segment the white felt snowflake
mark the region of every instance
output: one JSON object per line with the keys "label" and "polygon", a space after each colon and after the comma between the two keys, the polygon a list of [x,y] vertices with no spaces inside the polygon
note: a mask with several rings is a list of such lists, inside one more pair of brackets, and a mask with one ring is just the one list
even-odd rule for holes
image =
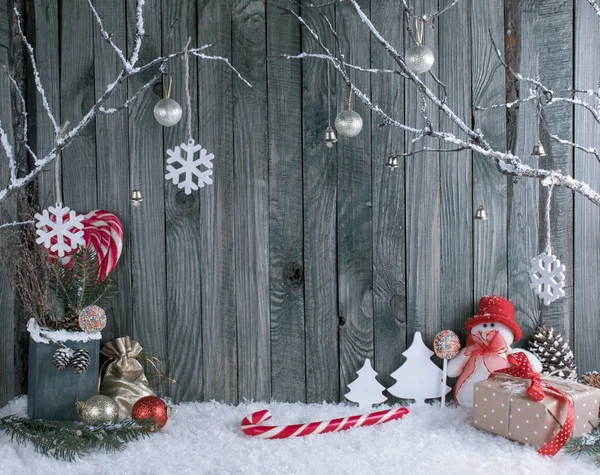
{"label": "white felt snowflake", "polygon": [[67,207],[63,207],[62,204],[57,204],[56,207],[50,207],[42,212],[42,214],[35,214],[37,231],[36,232],[38,236],[36,242],[43,245],[47,248],[56,253],[61,257],[75,249],[80,245],[85,245],[82,220],[85,218]]}
{"label": "white felt snowflake", "polygon": [[556,256],[547,253],[543,253],[531,259],[532,266],[530,270],[531,283],[530,286],[538,296],[547,305],[560,298],[565,296],[565,292],[563,288],[565,285],[565,267]]}
{"label": "white felt snowflake", "polygon": [[[209,153],[199,144],[195,144],[194,140],[190,139],[187,144],[183,143],[173,149],[167,150],[168,157],[165,178],[171,181],[180,188],[184,190],[187,196],[193,191],[213,183],[211,176],[213,164],[214,155]],[[200,152],[199,157],[195,159],[196,152]],[[182,156],[182,152],[185,152],[185,156]]]}

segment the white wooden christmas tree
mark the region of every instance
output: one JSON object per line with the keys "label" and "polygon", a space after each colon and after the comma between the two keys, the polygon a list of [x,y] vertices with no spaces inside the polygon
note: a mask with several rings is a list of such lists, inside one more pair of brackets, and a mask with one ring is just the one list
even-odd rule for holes
{"label": "white wooden christmas tree", "polygon": [[[398,382],[388,389],[388,392],[397,397],[403,399],[414,399],[416,404],[424,404],[425,399],[440,398],[440,387],[442,383],[443,375],[442,371],[430,358],[435,353],[425,346],[420,332],[416,332],[411,345],[407,350],[402,353],[406,358],[406,362],[390,375]],[[446,394],[452,389],[446,385]]]}
{"label": "white wooden christmas tree", "polygon": [[357,371],[358,378],[348,385],[350,391],[344,396],[349,400],[353,402],[358,403],[360,407],[371,408],[373,404],[379,404],[385,402],[388,398],[382,394],[386,388],[376,380],[377,372],[372,368],[370,360],[366,359],[362,368]]}

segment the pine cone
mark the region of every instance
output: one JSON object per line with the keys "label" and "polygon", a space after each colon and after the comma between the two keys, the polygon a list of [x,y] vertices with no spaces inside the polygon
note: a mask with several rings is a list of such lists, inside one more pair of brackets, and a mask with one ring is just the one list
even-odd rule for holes
{"label": "pine cone", "polygon": [[600,388],[600,373],[593,371],[594,372],[589,372],[584,374],[581,378],[581,383],[590,386],[597,388]]}
{"label": "pine cone", "polygon": [[60,371],[64,370],[69,364],[73,356],[73,349],[66,347],[60,347],[54,352],[53,356],[53,360],[56,368]]}
{"label": "pine cone", "polygon": [[536,328],[530,338],[527,349],[535,355],[541,361],[543,369],[542,373],[547,375],[558,376],[567,379],[576,379],[577,376],[573,353],[568,343],[564,341],[561,333],[554,328],[549,326],[541,325]]}
{"label": "pine cone", "polygon": [[85,349],[77,349],[73,354],[72,358],[71,363],[76,374],[82,374],[88,367],[90,363],[91,359],[90,353]]}

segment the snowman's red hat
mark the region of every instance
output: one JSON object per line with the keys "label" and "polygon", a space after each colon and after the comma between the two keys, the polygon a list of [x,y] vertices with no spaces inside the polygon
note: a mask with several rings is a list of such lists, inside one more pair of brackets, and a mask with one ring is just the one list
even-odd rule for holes
{"label": "snowman's red hat", "polygon": [[513,331],[515,341],[521,340],[522,334],[519,325],[515,322],[514,315],[514,308],[511,302],[501,296],[490,295],[481,298],[479,304],[479,313],[466,321],[465,328],[468,332],[473,327],[481,323],[492,322],[502,323]]}

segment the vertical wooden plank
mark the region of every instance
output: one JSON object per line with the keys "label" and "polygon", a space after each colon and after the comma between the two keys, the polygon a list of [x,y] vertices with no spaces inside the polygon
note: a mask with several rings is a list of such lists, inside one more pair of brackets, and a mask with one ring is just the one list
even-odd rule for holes
{"label": "vertical wooden plank", "polygon": [[[28,25],[27,34],[34,47],[36,54],[36,61],[41,81],[44,87],[49,105],[57,121],[61,121],[60,73],[59,12],[58,0],[31,0],[32,9],[28,13]],[[39,155],[43,156],[51,150],[54,144],[55,138],[53,127],[44,110],[41,97],[36,91],[33,80],[29,78],[28,98],[30,141],[32,148]],[[36,183],[38,190],[37,194],[41,209],[55,203],[54,182],[54,164],[39,173]]]}
{"label": "vertical wooden plank", "polygon": [[[474,221],[473,228],[474,308],[482,296],[493,294],[507,297],[507,178],[501,175],[493,163],[476,153],[473,157],[473,211],[482,204],[488,213],[488,221]],[[490,30],[500,51],[504,53],[504,15],[503,0],[495,0],[488,2],[471,0],[471,21],[472,95],[474,107],[484,107],[494,104],[500,104],[506,101],[504,68],[498,59],[491,43],[489,35]],[[506,111],[502,108],[475,112],[473,124],[481,130],[492,147],[497,150],[504,150],[506,146]]]}
{"label": "vertical wooden plank", "polygon": [[[338,137],[338,219],[337,223],[338,259],[338,289],[340,313],[345,319],[345,325],[340,328],[340,397],[345,391],[348,383],[355,379],[355,373],[364,364],[364,358],[373,358],[373,300],[372,295],[373,275],[371,133],[371,122],[370,111],[359,101],[353,101],[352,108],[363,117],[363,128],[358,136],[351,138]],[[345,4],[340,4],[336,13],[341,48],[350,63],[368,68],[370,57],[370,35],[352,8]],[[354,84],[363,91],[370,91],[370,76],[352,70],[350,74]],[[348,95],[348,87],[339,81],[339,91],[345,94],[338,94],[338,111],[347,107],[345,99]],[[370,15],[370,1],[359,1],[362,11]]]}
{"label": "vertical wooden plank", "polygon": [[[540,253],[538,238],[538,189],[539,185],[537,180],[522,179],[509,181],[508,194],[508,296],[515,308],[515,318],[526,336],[539,323],[540,311],[540,301],[529,287],[529,272],[531,258]],[[513,68],[528,77],[536,77],[537,53],[537,41],[535,35],[535,27],[538,20],[538,2],[531,0],[524,1],[506,0],[507,59]],[[534,102],[522,103],[509,126],[509,149],[519,156],[524,164],[535,167],[539,165],[537,158],[530,156],[533,145],[538,140],[536,106]],[[530,85],[518,82],[515,87],[520,88],[519,97],[527,97]],[[509,99],[513,92],[509,90]]]}
{"label": "vertical wooden plank", "polygon": [[[338,313],[336,212],[337,192],[337,153],[339,145],[328,149],[322,141],[328,118],[327,89],[327,66],[318,60],[304,60],[302,67],[303,174],[304,226],[304,253],[306,352],[306,372],[307,402],[337,401],[339,397]],[[304,9],[302,14],[310,24],[314,25],[318,35],[329,47],[333,47],[333,41],[325,23],[318,15],[322,13],[335,23],[335,6],[331,5],[320,9]],[[336,113],[336,86],[337,80],[335,71],[330,66],[330,98],[333,121]],[[318,47],[312,37],[302,33],[302,50],[307,51],[316,51]]]}
{"label": "vertical wooden plank", "polygon": [[234,0],[232,18],[232,53],[233,63],[244,77],[253,85],[252,90],[237,80],[233,85],[234,96],[233,113],[234,120],[235,228],[236,280],[238,331],[238,371],[239,397],[267,401],[271,396],[270,328],[269,295],[269,223],[267,134],[266,81],[266,66],[263,58],[266,54],[265,3],[259,0]]}
{"label": "vertical wooden plank", "polygon": [[[96,143],[98,206],[115,214],[120,220],[124,230],[123,250],[117,266],[111,277],[117,285],[118,293],[109,308],[105,308],[108,316],[107,326],[103,332],[103,337],[107,342],[119,336],[130,335],[133,330],[131,316],[131,268],[129,238],[130,234],[130,175],[128,125],[127,111],[109,115],[99,115],[96,120]],[[90,33],[94,42],[94,72],[96,97],[102,95],[107,85],[113,82],[122,68],[122,64],[113,50],[102,37],[95,22]],[[126,48],[126,9],[124,3],[95,2],[95,7],[102,19],[105,28],[112,36],[113,41],[122,48]],[[125,102],[127,98],[127,85],[123,84],[108,103],[108,106],[115,107]]]}
{"label": "vertical wooden plank", "polygon": [[[572,86],[573,76],[573,28],[573,1],[558,2],[545,0],[538,2],[538,16],[535,35],[538,41],[538,59],[540,76],[553,90],[565,90]],[[540,319],[543,323],[558,328],[566,338],[572,339],[573,309],[573,194],[570,190],[559,188],[553,191],[551,215],[551,241],[552,251],[566,267],[566,276],[565,297],[554,302],[549,306],[541,305]],[[547,155],[540,160],[541,167],[548,169],[559,169],[564,173],[573,174],[573,155],[571,147],[548,140],[544,127],[541,128],[542,139]],[[569,104],[558,104],[544,109],[543,118],[550,132],[571,141],[573,131],[573,110]],[[540,187],[540,235],[539,240],[540,250],[546,248],[546,223],[545,204],[547,200],[548,187]],[[570,26],[563,28],[556,28],[557,24]],[[600,17],[594,27],[600,28]]]}
{"label": "vertical wooden plank", "polygon": [[[202,329],[204,396],[205,400],[214,399],[228,403],[238,403],[236,304],[234,232],[233,98],[231,82],[239,80],[233,77],[230,69],[215,61],[198,62],[198,116],[201,138],[215,155],[214,184],[206,189],[200,201],[200,233],[201,243]],[[212,0],[198,3],[198,44],[214,42],[211,53],[231,58],[231,1],[224,9],[222,0]]]}
{"label": "vertical wooden plank", "polygon": [[[70,120],[70,127],[75,126],[92,106],[95,101],[94,54],[93,19],[91,11],[87,3],[76,0],[64,0],[62,4],[60,23],[60,42],[61,81],[60,85],[61,113],[63,120]],[[95,133],[95,121],[92,121],[62,153],[62,176],[63,200],[65,205],[81,213],[86,213],[97,208],[98,203],[97,196],[96,168],[97,164]]]}
{"label": "vertical wooden plank", "polygon": [[[417,331],[423,332],[424,341],[430,342],[441,327],[441,313],[444,309],[440,308],[440,245],[440,171],[439,154],[429,152],[410,157],[406,161],[406,258],[407,266],[406,277],[408,338],[412,341],[413,334]],[[422,128],[425,124],[420,114],[422,99],[414,85],[408,83],[405,92],[405,121],[410,126]],[[432,72],[437,75],[440,61],[437,38],[437,30],[432,30],[428,23],[425,28],[424,43],[433,50],[437,59],[432,68]],[[414,4],[414,11],[419,15],[437,8],[437,2],[418,0]],[[416,144],[409,142],[414,137],[410,136],[406,142],[406,151],[412,151],[425,146],[435,147],[440,144],[425,139]],[[437,91],[437,86],[428,73],[421,76],[427,86]],[[438,123],[439,113],[430,106],[426,113],[434,123]],[[405,50],[414,44],[413,40],[406,34],[405,39]]]}
{"label": "vertical wooden plank", "polygon": [[[600,327],[598,323],[600,304],[600,247],[598,241],[600,230],[600,214],[597,207],[578,195],[575,199],[575,233],[574,315],[574,351],[579,373],[598,369],[597,344],[600,338]],[[593,88],[597,84],[600,67],[600,55],[598,50],[589,46],[600,43],[600,29],[598,25],[599,17],[593,14],[588,2],[578,1],[575,4],[575,86],[579,88]],[[600,143],[600,128],[588,112],[581,108],[575,108],[574,141],[583,145]],[[597,162],[593,157],[576,150],[574,168],[575,178],[583,180],[594,189],[600,189],[600,169]]]}
{"label": "vertical wooden plank", "polygon": [[[271,357],[272,397],[276,400],[293,402],[306,400],[305,328],[304,314],[303,254],[302,154],[301,61],[268,61],[268,126],[269,148],[269,202],[270,206],[269,227],[270,259]],[[292,15],[282,16],[279,8],[267,5],[267,55],[298,54],[301,48],[300,25]]]}
{"label": "vertical wooden plank", "polygon": [[[440,153],[441,221],[441,263],[440,290],[441,328],[449,328],[462,330],[464,322],[473,315],[473,220],[472,197],[472,160],[470,151]],[[471,51],[464,45],[469,45],[471,39],[469,2],[460,2],[438,18],[438,65],[440,78],[451,92],[447,99],[448,106],[467,123],[472,123],[471,90]],[[440,124],[442,129],[460,136],[459,128],[444,115],[440,113]]]}
{"label": "vertical wooden plank", "polygon": [[[0,273],[0,309],[6,329],[0,335],[0,406],[4,405],[8,400],[19,394],[18,376],[16,367],[17,353],[17,323],[15,299],[8,279],[1,270]],[[3,73],[0,78],[0,120],[10,142],[13,143],[13,135],[11,105],[11,86],[7,76]],[[7,2],[3,2],[0,7],[0,64],[9,65],[9,16],[7,12]],[[0,185],[3,189],[9,182],[9,168],[3,165],[0,169]],[[7,215],[11,217],[15,216],[16,207],[11,199],[3,208],[3,216]],[[6,164],[6,158],[4,150],[0,148],[0,161]],[[2,239],[2,231],[0,231],[0,239]]]}
{"label": "vertical wooden plank", "polygon": [[[169,326],[168,356],[170,372],[177,382],[169,392],[176,402],[203,398],[203,353],[197,342],[202,342],[202,293],[197,290],[201,281],[200,262],[201,251],[199,202],[205,194],[206,188],[200,189],[189,195],[169,181],[165,181],[166,272],[167,278],[167,319]],[[196,0],[174,1],[162,0],[162,30],[163,52],[169,48],[170,24],[178,19],[174,32],[171,48],[176,52],[182,49],[190,37],[192,46],[197,44]],[[187,120],[189,116],[186,109],[184,71],[183,61],[175,60],[167,68],[173,74],[172,97],[180,103],[184,109],[183,119],[176,125],[163,130],[165,151],[187,141]],[[192,138],[202,146],[207,147],[203,134],[198,135],[197,117],[202,113],[197,107],[197,84],[196,58],[190,56],[190,78]],[[169,81],[166,76],[162,81]]]}
{"label": "vertical wooden plank", "polygon": [[[380,118],[372,114],[372,177],[373,189],[373,294],[374,368],[379,374],[379,380],[386,386],[391,386],[394,381],[389,375],[402,364],[402,351],[406,350],[405,227],[405,159],[400,157],[398,169],[392,170],[385,165],[390,154],[400,154],[404,149],[404,134],[396,128],[380,127]],[[388,114],[398,118],[404,118],[404,81],[396,75],[378,74],[371,77],[371,94],[374,103],[384,105]],[[404,28],[399,28],[398,5],[394,0],[371,2],[371,19],[383,36],[402,52]],[[384,49],[374,41],[371,46],[371,67],[393,69],[397,66]]]}
{"label": "vertical wooden plank", "polygon": [[[152,98],[149,91],[142,100],[137,100],[129,111],[129,151],[132,179],[134,183],[139,183],[145,200],[140,207],[132,210],[130,235],[132,270],[132,310],[133,338],[143,346],[145,353],[164,359],[168,356],[167,351],[168,334],[166,296],[165,227],[164,194],[164,160],[165,152],[162,134],[162,127],[154,120],[152,109],[159,98],[155,93]],[[144,27],[145,33],[139,61],[141,64],[161,55],[161,0],[146,0],[144,10]],[[127,27],[128,51],[131,52],[135,36],[136,0],[127,0]],[[129,96],[153,76],[156,71],[148,71],[129,80],[128,91]]]}

